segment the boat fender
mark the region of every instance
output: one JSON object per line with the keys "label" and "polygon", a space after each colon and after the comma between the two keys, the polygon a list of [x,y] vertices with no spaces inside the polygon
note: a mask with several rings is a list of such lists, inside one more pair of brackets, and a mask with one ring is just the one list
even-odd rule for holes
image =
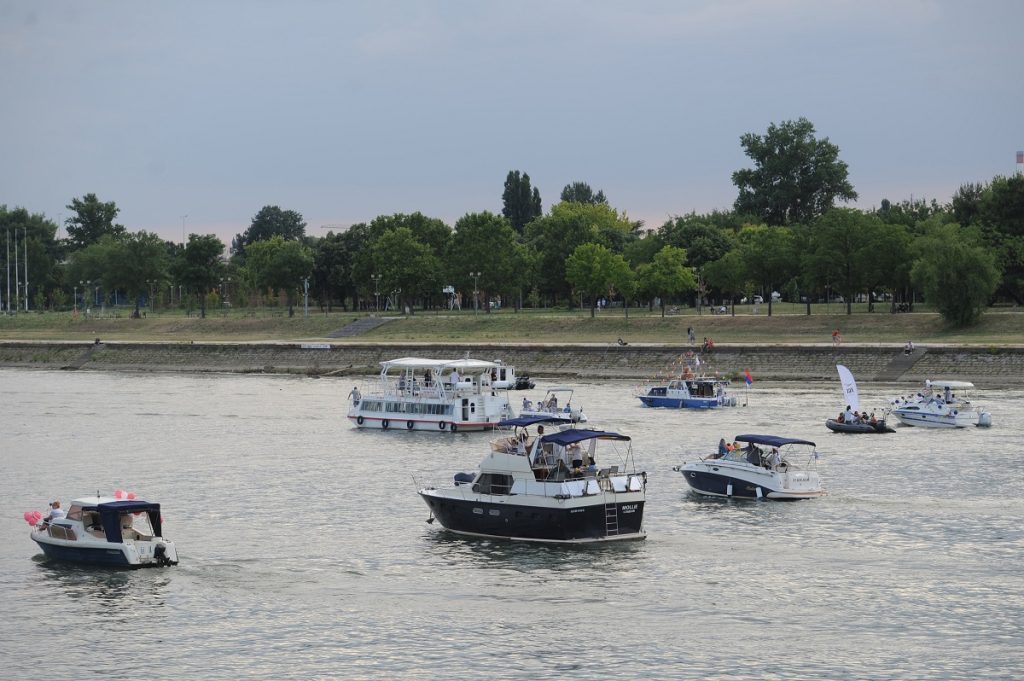
{"label": "boat fender", "polygon": [[458,425],[457,424],[453,422],[450,427],[451,432],[455,433],[458,429]]}
{"label": "boat fender", "polygon": [[408,430],[412,430],[415,426],[415,424],[413,420],[409,420],[408,422],[407,420],[407,428]]}
{"label": "boat fender", "polygon": [[733,495],[733,487],[731,483],[727,485],[726,493],[729,498]]}
{"label": "boat fender", "polygon": [[358,425],[363,425],[364,421],[364,417],[360,415],[360,416],[357,417],[356,421]]}
{"label": "boat fender", "polygon": [[756,495],[757,499],[762,499],[763,497],[762,489],[759,485],[756,489]]}
{"label": "boat fender", "polygon": [[389,420],[387,419],[383,419],[381,423],[381,425],[382,429],[386,429],[385,430],[389,428]]}
{"label": "boat fender", "polygon": [[446,427],[446,422],[442,421],[441,420],[438,424],[439,429],[443,431]]}

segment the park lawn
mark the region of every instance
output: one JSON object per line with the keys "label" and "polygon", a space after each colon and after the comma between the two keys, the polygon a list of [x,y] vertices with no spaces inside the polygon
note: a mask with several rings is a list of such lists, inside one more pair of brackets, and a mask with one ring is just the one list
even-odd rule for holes
{"label": "park lawn", "polygon": [[[708,336],[718,343],[765,343],[830,344],[832,329],[839,329],[846,344],[901,344],[910,339],[919,344],[996,345],[1024,345],[1024,313],[1003,309],[989,310],[977,326],[966,329],[949,329],[934,312],[894,314],[885,312],[866,313],[864,305],[854,306],[855,314],[845,315],[845,306],[814,305],[813,315],[807,316],[803,305],[778,305],[770,318],[765,304],[754,315],[752,306],[736,306],[737,315],[714,315],[690,309],[662,317],[659,310],[631,309],[628,320],[621,309],[604,310],[591,319],[590,311],[540,310],[478,312],[418,311],[409,317],[399,317],[362,335],[331,342],[372,342],[615,343],[620,338],[629,343],[686,343],[686,327],[693,326],[698,342]],[[312,313],[304,318],[300,309],[292,319],[279,309],[212,313],[205,320],[176,310],[131,320],[127,310],[101,317],[73,317],[71,313],[27,313],[0,317],[0,340],[86,340],[238,342],[326,340],[330,334],[366,314],[350,312]]]}

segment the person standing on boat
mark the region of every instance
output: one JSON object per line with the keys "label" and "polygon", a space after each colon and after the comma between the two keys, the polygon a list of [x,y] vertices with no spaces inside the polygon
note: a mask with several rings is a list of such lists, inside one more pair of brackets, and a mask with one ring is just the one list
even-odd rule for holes
{"label": "person standing on boat", "polygon": [[780,466],[782,461],[780,453],[778,448],[773,448],[769,459],[772,469],[776,469]]}
{"label": "person standing on boat", "polygon": [[356,385],[350,392],[349,395],[354,405],[358,405],[361,400],[361,393]]}
{"label": "person standing on boat", "polygon": [[450,380],[453,387],[456,387],[460,380],[460,377],[458,373],[457,369],[453,369],[450,375]]}
{"label": "person standing on boat", "polygon": [[850,405],[847,405],[844,415],[844,422],[849,424],[855,423],[855,416],[853,411]]}

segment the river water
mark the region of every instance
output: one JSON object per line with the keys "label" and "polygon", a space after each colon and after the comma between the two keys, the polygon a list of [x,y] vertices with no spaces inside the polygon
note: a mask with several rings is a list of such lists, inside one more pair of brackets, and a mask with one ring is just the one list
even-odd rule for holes
{"label": "river water", "polygon": [[[645,409],[631,396],[632,382],[580,383],[575,396],[595,424],[633,436],[636,463],[649,473],[645,541],[588,548],[550,547],[454,538],[433,523],[415,489],[474,468],[487,449],[488,435],[358,431],[344,419],[349,380],[253,375],[166,375],[0,370],[4,416],[0,485],[0,655],[4,678],[213,678],[562,679],[566,678],[837,679],[1018,679],[1024,677],[1024,391],[987,390],[974,396],[993,413],[994,428],[949,431],[902,428],[886,437],[830,434],[822,422],[841,408],[839,384],[755,383],[746,406],[706,413]],[[137,571],[98,571],[47,562],[30,538],[23,511],[46,510],[46,503],[120,488],[163,504],[166,536],[177,542],[180,566]],[[720,438],[746,432],[802,437],[818,442],[820,472],[831,495],[794,503],[703,500],[692,496],[672,466],[714,448]],[[860,385],[863,405],[878,406],[904,386]]]}

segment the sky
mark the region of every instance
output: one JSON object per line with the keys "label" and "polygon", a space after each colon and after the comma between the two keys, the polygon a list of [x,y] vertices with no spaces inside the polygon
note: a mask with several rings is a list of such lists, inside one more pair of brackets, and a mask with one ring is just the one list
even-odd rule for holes
{"label": "sky", "polygon": [[805,117],[839,149],[862,208],[914,198],[947,202],[961,185],[1015,172],[1015,151],[1024,148],[1024,1],[900,0],[450,1],[133,1],[0,0],[0,203],[65,220],[72,199],[91,193],[120,207],[118,223],[180,242],[183,231],[230,238],[246,229],[263,205],[301,212],[313,237],[382,215],[419,211],[452,225],[467,212],[500,211],[504,180],[511,169],[528,173],[548,211],[565,185],[578,180],[603,191],[613,207],[652,228],[679,214],[730,209],[737,195],[731,173],[752,165],[739,143],[743,133],[765,134],[770,124]]}

